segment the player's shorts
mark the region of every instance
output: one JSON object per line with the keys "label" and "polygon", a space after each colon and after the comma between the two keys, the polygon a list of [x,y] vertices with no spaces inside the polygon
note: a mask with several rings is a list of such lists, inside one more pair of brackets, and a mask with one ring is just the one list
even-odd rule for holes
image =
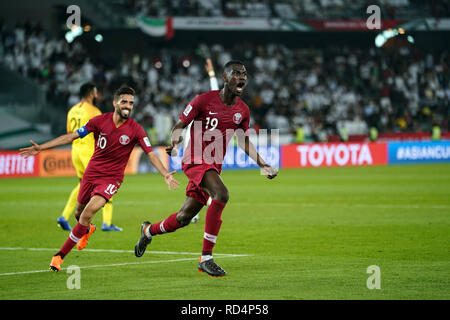
{"label": "player's shorts", "polygon": [[199,165],[195,165],[190,167],[183,170],[185,174],[188,178],[189,182],[186,189],[186,196],[194,198],[195,200],[203,205],[206,205],[208,200],[209,196],[206,192],[204,192],[200,186],[201,182],[206,171],[211,170],[215,170],[219,175],[220,173],[219,169],[213,165],[204,164]]}
{"label": "player's shorts", "polygon": [[85,171],[92,155],[92,153],[88,152],[81,152],[73,151],[72,154],[72,161],[77,174],[78,178],[82,178]]}
{"label": "player's shorts", "polygon": [[77,201],[81,204],[87,204],[94,195],[98,195],[104,197],[108,202],[112,198],[114,194],[116,194],[121,184],[116,183],[112,183],[101,181],[103,182],[96,183],[88,182],[83,179],[80,185],[80,188]]}

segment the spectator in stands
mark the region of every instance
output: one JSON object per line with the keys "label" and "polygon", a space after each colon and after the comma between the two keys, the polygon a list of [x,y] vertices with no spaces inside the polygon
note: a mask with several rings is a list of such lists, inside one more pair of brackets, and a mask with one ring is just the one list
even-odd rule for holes
{"label": "spectator in stands", "polygon": [[[304,134],[320,141],[326,140],[326,135],[339,134],[344,126],[349,134],[367,134],[370,127],[376,127],[379,132],[407,130],[430,131],[432,121],[441,125],[443,130],[448,130],[450,92],[449,85],[449,52],[421,52],[414,50],[389,51],[381,48],[361,49],[337,48],[303,49],[291,48],[278,44],[258,45],[248,42],[227,48],[219,44],[211,46],[212,57],[219,73],[224,62],[238,56],[246,61],[251,76],[246,94],[254,109],[253,126],[265,128],[276,127],[292,133],[300,126],[304,126]],[[123,56],[121,62],[112,67],[93,52],[88,52],[77,40],[69,46],[64,40],[51,38],[37,27],[18,25],[11,29],[1,28],[0,63],[42,84],[47,91],[48,102],[61,108],[71,104],[68,100],[74,97],[74,88],[83,82],[95,81],[104,98],[99,107],[106,112],[112,98],[112,89],[126,82],[137,89],[135,116],[136,120],[147,119],[151,113],[153,124],[160,123],[155,119],[164,119],[158,143],[164,144],[165,131],[188,100],[200,92],[209,90],[209,81],[203,71],[203,58],[197,55],[195,48],[189,50],[170,48],[150,52],[145,57],[135,54]]]}

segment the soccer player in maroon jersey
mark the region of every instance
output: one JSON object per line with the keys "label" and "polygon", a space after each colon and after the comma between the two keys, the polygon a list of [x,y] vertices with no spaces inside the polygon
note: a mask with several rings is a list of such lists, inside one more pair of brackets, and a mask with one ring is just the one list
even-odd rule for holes
{"label": "soccer player in maroon jersey", "polygon": [[164,178],[169,190],[177,188],[179,183],[173,176],[176,171],[169,172],[154,152],[143,128],[129,116],[133,108],[135,91],[131,88],[124,85],[115,92],[113,101],[114,112],[106,113],[92,118],[83,126],[75,132],[66,134],[40,145],[31,141],[32,146],[20,149],[20,154],[26,157],[39,153],[40,151],[72,143],[75,139],[83,137],[93,131],[96,144],[94,153],[82,178],[75,212],[75,216],[78,222],[71,232],[68,238],[58,253],[53,256],[49,268],[54,271],[59,271],[64,258],[76,244],[78,249],[82,250],[87,244],[88,238],[95,230],[95,225],[90,223],[97,211],[105,205],[118,190],[124,178],[124,171],[134,146],[138,143],[147,155],[152,164]]}
{"label": "soccer player in maroon jersey", "polygon": [[[206,214],[202,253],[198,266],[198,270],[217,277],[226,275],[225,271],[213,261],[212,251],[217,239],[222,222],[221,215],[229,198],[228,190],[220,177],[223,161],[228,143],[235,133],[238,137],[240,147],[261,167],[264,174],[270,179],[274,178],[277,174],[277,170],[266,163],[259,155],[249,138],[249,127],[250,115],[248,106],[239,98],[243,91],[247,80],[247,70],[241,61],[232,60],[225,65],[222,78],[225,86],[220,90],[209,91],[194,98],[186,107],[180,116],[180,120],[173,128],[171,138],[171,145],[165,149],[170,156],[176,151],[176,145],[182,141],[181,132],[190,122],[195,121],[191,127],[189,143],[183,155],[182,168],[189,180],[186,190],[186,198],[180,210],[164,220],[154,224],[146,221],[141,224],[141,236],[135,247],[135,255],[140,258],[144,253],[146,248],[151,242],[153,236],[174,231],[189,224],[190,220],[206,205],[210,196],[212,200]],[[240,128],[242,134],[237,134]]]}

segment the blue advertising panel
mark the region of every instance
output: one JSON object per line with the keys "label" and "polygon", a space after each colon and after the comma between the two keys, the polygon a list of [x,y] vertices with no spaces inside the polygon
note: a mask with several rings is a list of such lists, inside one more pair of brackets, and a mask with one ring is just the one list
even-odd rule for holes
{"label": "blue advertising panel", "polygon": [[388,164],[396,164],[419,163],[435,163],[450,162],[450,141],[434,141],[432,142],[396,142],[388,143]]}

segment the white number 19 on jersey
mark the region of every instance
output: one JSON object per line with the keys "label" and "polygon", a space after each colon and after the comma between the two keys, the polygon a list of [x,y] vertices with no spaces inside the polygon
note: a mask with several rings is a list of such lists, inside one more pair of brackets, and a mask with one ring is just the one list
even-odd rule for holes
{"label": "white number 19 on jersey", "polygon": [[[205,129],[209,129],[211,131],[215,129],[217,127],[218,123],[218,119],[216,118],[214,118],[206,117],[206,122]],[[211,128],[208,127],[211,125]]]}

